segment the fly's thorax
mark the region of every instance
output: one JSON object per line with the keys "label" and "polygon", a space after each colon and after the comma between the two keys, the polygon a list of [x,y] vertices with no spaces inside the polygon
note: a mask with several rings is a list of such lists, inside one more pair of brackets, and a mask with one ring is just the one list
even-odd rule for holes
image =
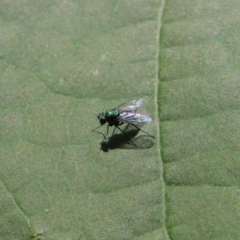
{"label": "fly's thorax", "polygon": [[117,118],[120,114],[121,113],[117,110],[113,109],[114,110],[109,110],[105,112],[105,118],[108,122],[108,120],[113,120]]}

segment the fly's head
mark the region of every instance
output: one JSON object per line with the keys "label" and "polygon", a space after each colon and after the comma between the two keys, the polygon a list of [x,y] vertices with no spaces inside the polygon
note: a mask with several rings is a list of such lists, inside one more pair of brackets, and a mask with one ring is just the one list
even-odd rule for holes
{"label": "fly's head", "polygon": [[97,117],[99,120],[101,125],[104,125],[106,122],[105,114],[102,112],[103,113],[99,113]]}

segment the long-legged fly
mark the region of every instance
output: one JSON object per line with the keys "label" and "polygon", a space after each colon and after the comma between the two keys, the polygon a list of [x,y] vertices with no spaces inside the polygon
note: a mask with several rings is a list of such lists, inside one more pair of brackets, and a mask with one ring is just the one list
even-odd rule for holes
{"label": "long-legged fly", "polygon": [[[103,135],[104,137],[103,142],[106,137],[107,137],[109,129],[108,130],[109,126],[115,126],[116,129],[117,127],[136,147],[136,145],[127,135],[119,126],[125,123],[133,125],[138,130],[143,132],[152,137],[155,137],[139,128],[143,125],[151,123],[152,119],[148,116],[140,113],[136,113],[137,109],[142,105],[143,101],[143,99],[136,99],[134,100],[128,101],[112,109],[98,114],[97,118],[98,118],[100,122],[100,126],[99,126],[91,131],[96,132],[97,132]],[[97,131],[95,131],[103,125],[108,122],[107,129],[107,133],[105,136],[104,134]],[[115,129],[114,130],[112,136],[114,133]]]}

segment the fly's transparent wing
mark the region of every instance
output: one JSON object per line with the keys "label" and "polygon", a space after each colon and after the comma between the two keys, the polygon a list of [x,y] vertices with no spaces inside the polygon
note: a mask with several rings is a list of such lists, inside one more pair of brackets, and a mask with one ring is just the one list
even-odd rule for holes
{"label": "fly's transparent wing", "polygon": [[131,112],[121,112],[117,119],[118,119],[119,122],[129,123],[139,125],[148,124],[152,122],[152,119],[148,116],[143,114]]}
{"label": "fly's transparent wing", "polygon": [[120,112],[134,112],[142,105],[143,101],[143,99],[137,99],[129,101],[128,101],[114,108],[115,109],[116,109]]}

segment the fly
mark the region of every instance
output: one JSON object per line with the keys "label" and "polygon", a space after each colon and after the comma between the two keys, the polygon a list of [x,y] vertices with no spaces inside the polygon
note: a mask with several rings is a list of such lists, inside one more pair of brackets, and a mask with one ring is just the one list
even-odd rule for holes
{"label": "fly", "polygon": [[[114,126],[120,130],[132,143],[136,146],[136,145],[119,126],[125,123],[133,125],[138,130],[143,132],[152,137],[155,137],[139,128],[143,125],[151,123],[152,119],[148,116],[140,113],[136,113],[137,109],[142,105],[143,101],[143,99],[136,99],[134,100],[128,101],[112,109],[98,114],[97,118],[98,118],[100,122],[100,126],[99,126],[91,131],[96,132],[97,132],[103,135],[104,137],[103,141],[104,140],[108,134],[109,129],[109,126]],[[107,134],[105,135],[95,130],[99,128],[106,123],[107,123]],[[114,130],[112,135],[114,134],[115,128]]]}

